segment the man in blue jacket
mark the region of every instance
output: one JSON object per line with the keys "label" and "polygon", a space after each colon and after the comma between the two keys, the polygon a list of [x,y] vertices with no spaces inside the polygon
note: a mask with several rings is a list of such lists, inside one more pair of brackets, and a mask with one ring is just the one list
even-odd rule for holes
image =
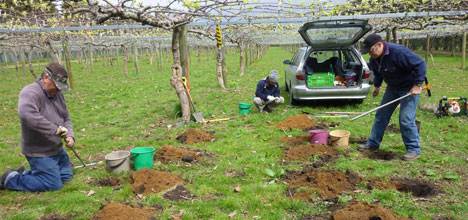
{"label": "man in blue jacket", "polygon": [[272,70],[269,75],[265,78],[259,81],[256,88],[255,96],[253,101],[256,106],[260,112],[266,111],[264,112],[271,112],[276,105],[284,102],[284,98],[280,96],[280,91],[278,83],[278,73],[276,70]]}
{"label": "man in blue jacket", "polygon": [[382,141],[385,130],[396,107],[400,104],[400,114],[399,119],[401,136],[406,147],[406,153],[403,157],[404,160],[413,160],[418,158],[421,152],[420,145],[420,139],[415,120],[416,116],[416,111],[422,87],[426,74],[426,66],[424,61],[409,49],[401,45],[385,42],[378,34],[370,34],[364,41],[363,53],[369,53],[370,57],[370,67],[374,74],[374,87],[373,96],[378,96],[383,80],[388,85],[382,99],[381,105],[407,94],[409,91],[412,95],[401,100],[401,101],[380,109],[376,113],[375,120],[369,137],[367,143],[360,146],[360,149],[367,150],[374,150],[378,149]]}

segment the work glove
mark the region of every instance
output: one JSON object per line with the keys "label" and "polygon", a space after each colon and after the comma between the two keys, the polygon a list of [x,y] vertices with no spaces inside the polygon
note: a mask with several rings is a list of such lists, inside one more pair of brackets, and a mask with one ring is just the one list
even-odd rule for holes
{"label": "work glove", "polygon": [[380,91],[380,87],[375,87],[373,92],[372,95],[374,97],[378,96]]}
{"label": "work glove", "polygon": [[75,142],[73,137],[66,137],[65,140],[66,143],[65,143],[67,147],[72,148],[74,146]]}
{"label": "work glove", "polygon": [[267,100],[270,101],[270,102],[275,100],[275,97],[274,97],[270,95],[268,97],[267,95]]}
{"label": "work glove", "polygon": [[56,135],[60,136],[64,138],[67,137],[68,131],[68,129],[62,126],[59,126],[56,131]]}

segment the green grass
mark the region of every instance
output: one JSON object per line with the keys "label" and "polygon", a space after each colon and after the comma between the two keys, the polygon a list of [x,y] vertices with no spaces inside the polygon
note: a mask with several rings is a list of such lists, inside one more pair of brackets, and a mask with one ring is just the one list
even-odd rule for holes
{"label": "green grass", "polygon": [[[198,148],[214,153],[215,157],[209,161],[191,166],[179,166],[175,164],[156,164],[156,169],[166,170],[179,175],[187,181],[186,187],[198,197],[194,201],[172,202],[155,195],[139,199],[133,194],[129,183],[125,183],[122,189],[113,191],[110,187],[97,187],[84,183],[88,179],[109,176],[103,169],[77,169],[73,180],[59,192],[29,193],[0,191],[0,217],[6,219],[36,219],[46,214],[55,213],[72,216],[76,219],[90,219],[106,201],[139,203],[150,206],[159,204],[165,209],[157,215],[164,220],[183,209],[185,219],[229,219],[228,214],[236,211],[238,219],[251,219],[259,217],[263,219],[299,219],[303,216],[323,213],[327,210],[325,202],[310,203],[292,200],[285,196],[286,186],[280,181],[273,181],[264,171],[268,168],[277,172],[282,169],[300,169],[299,165],[281,165],[282,150],[279,138],[285,135],[282,131],[275,129],[275,124],[287,117],[306,111],[316,113],[324,111],[364,111],[376,106],[382,97],[368,98],[362,105],[304,105],[297,107],[282,105],[273,114],[260,114],[256,112],[245,117],[238,117],[238,102],[251,102],[257,80],[263,77],[272,69],[283,70],[282,60],[291,58],[291,54],[279,48],[271,48],[264,57],[250,66],[243,77],[238,74],[238,56],[234,53],[228,54],[228,89],[224,91],[217,86],[214,55],[204,55],[200,58],[193,56],[191,60],[191,74],[192,94],[197,110],[204,113],[205,118],[233,117],[230,121],[206,125],[202,129],[215,131],[217,141],[210,143],[195,144],[191,147]],[[126,78],[122,73],[121,60],[112,67],[102,61],[95,63],[92,73],[83,64],[73,63],[75,89],[66,95],[75,130],[78,150],[86,160],[96,160],[114,149],[122,149],[131,146],[159,146],[167,144],[182,146],[174,138],[187,128],[167,127],[176,123],[175,109],[177,98],[175,92],[169,85],[170,73],[170,61],[166,60],[162,68],[149,64],[148,59],[141,57],[140,73],[133,72],[133,65],[129,64],[130,74]],[[418,120],[422,121],[422,156],[418,161],[406,162],[400,160],[386,161],[376,161],[365,158],[353,148],[347,157],[341,156],[336,162],[329,164],[329,168],[354,171],[367,178],[409,177],[430,180],[442,187],[443,194],[425,201],[414,200],[409,194],[392,191],[367,190],[361,185],[362,192],[339,197],[342,203],[354,199],[371,202],[377,201],[400,215],[417,219],[428,219],[436,215],[450,216],[459,219],[467,219],[467,162],[467,118],[457,118],[449,117],[438,119],[431,113],[418,111]],[[0,170],[28,163],[20,153],[20,131],[17,113],[17,96],[22,87],[34,81],[30,75],[17,74],[14,69],[3,66],[0,76],[0,162]],[[433,86],[433,98],[421,97],[421,103],[435,103],[443,96],[468,96],[466,76],[459,67],[461,62],[461,57],[436,56],[434,65],[429,66],[429,78]],[[338,127],[349,130],[356,136],[367,136],[374,117],[365,117],[354,122],[341,119],[328,120],[342,123]],[[386,134],[381,148],[403,154],[404,148],[399,134]],[[228,177],[223,174],[231,169],[245,172],[245,177]],[[241,191],[237,193],[232,190],[236,185],[240,185]],[[88,197],[86,193],[92,189],[97,193]],[[292,131],[287,134],[300,135],[301,131]],[[36,73],[42,69],[42,65],[36,65]],[[396,113],[391,120],[398,124]],[[70,154],[74,164],[79,162]],[[192,123],[189,127],[201,127]]]}

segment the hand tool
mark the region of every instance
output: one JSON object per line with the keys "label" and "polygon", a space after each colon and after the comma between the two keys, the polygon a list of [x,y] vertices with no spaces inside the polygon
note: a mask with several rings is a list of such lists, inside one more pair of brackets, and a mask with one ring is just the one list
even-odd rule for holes
{"label": "hand tool", "polygon": [[411,95],[411,94],[409,91],[407,94],[398,98],[388,102],[368,111],[361,114],[350,119],[352,121],[353,121],[364,116],[369,114],[375,111],[385,107],[389,105],[399,101]]}

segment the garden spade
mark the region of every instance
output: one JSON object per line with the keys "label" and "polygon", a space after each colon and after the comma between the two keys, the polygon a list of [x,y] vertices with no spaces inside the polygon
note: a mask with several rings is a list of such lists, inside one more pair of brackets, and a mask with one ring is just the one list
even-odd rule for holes
{"label": "garden spade", "polygon": [[189,99],[189,103],[191,107],[193,112],[192,115],[195,119],[196,122],[200,123],[204,123],[206,122],[203,116],[203,113],[201,112],[197,112],[193,103],[190,92],[189,92],[186,84],[185,77],[182,78],[184,88]]}
{"label": "garden spade", "polygon": [[70,147],[69,147],[72,151],[76,157],[81,163],[83,166],[84,167],[86,167],[86,165],[79,155],[78,154],[74,147],[74,146]]}

